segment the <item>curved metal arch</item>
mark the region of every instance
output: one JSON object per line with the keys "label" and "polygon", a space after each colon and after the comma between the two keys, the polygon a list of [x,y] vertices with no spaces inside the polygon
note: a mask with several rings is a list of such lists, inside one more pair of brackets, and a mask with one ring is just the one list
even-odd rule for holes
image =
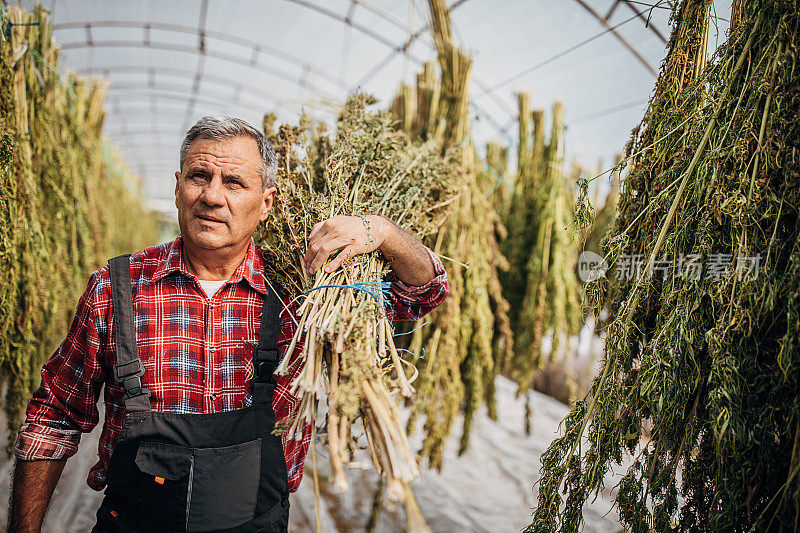
{"label": "curved metal arch", "polygon": [[118,89],[113,91],[109,90],[109,93],[119,97],[122,94],[127,94],[133,97],[138,97],[162,99],[187,103],[193,101],[201,103],[205,105],[211,105],[219,107],[244,109],[250,112],[252,109],[244,105],[231,102],[221,102],[200,96],[188,95],[183,92],[176,92],[152,90],[130,89]]}
{"label": "curved metal arch", "polygon": [[[247,105],[251,103],[247,100],[254,100],[253,106],[259,101],[263,104],[272,106],[285,104],[275,97],[268,96],[258,97],[248,97],[244,98],[231,94],[227,94],[216,91],[205,90],[199,91],[195,94],[190,94],[190,99],[196,99],[200,96],[204,96],[216,99],[219,98],[224,105]],[[147,90],[171,92],[172,93],[190,93],[178,84],[160,84],[152,85],[148,83],[113,83],[109,88],[109,92],[132,91]]]}
{"label": "curved metal arch", "polygon": [[103,132],[107,137],[112,138],[119,136],[131,137],[141,135],[150,135],[162,137],[165,136],[175,136],[175,138],[179,143],[185,134],[185,131],[181,128],[174,128],[165,130],[158,128],[160,129],[137,128],[139,129],[128,130],[122,129],[124,130],[105,131]]}
{"label": "curved metal arch", "polygon": [[[419,29],[409,35],[407,40],[403,43],[394,47],[389,53],[365,74],[359,80],[358,84],[363,85],[373,77],[385,66],[392,60],[394,56],[402,52],[407,52],[413,41],[425,34],[429,29],[429,24],[420,25]],[[468,0],[456,0],[447,8],[451,13],[466,2]],[[410,54],[407,54],[410,59],[419,65],[423,63],[423,60]],[[353,0],[357,3],[366,7],[360,0]],[[431,46],[432,49],[435,53],[435,48]]]}
{"label": "curved metal arch", "polygon": [[[152,155],[148,156],[147,161],[153,161],[171,166],[177,169],[179,154],[179,150],[174,150],[174,155],[171,150],[165,150],[161,149],[157,151],[151,149],[156,147],[163,148],[159,142],[164,140],[159,138],[155,138],[150,142],[151,138],[138,136],[132,137],[119,136],[119,140],[114,140],[116,137],[109,136],[108,138],[123,150],[131,149],[139,152],[143,149],[147,148],[148,152],[152,151]],[[142,161],[136,160],[135,163],[139,164]]]}
{"label": "curved metal arch", "polygon": [[[637,15],[640,20],[645,24],[645,27],[649,28],[665,45],[668,40],[659,30],[655,25],[650,23],[649,17],[644,17],[644,11],[640,12],[638,8],[633,5],[629,0],[615,0],[614,4],[609,9],[604,18],[609,20],[612,15],[620,3],[624,4]],[[652,8],[658,7],[658,3]]]}
{"label": "curved metal arch", "polygon": [[136,149],[136,156],[142,158],[141,162],[138,161],[134,164],[128,164],[128,166],[135,168],[142,174],[142,182],[149,184],[154,181],[148,177],[152,175],[150,172],[154,170],[169,172],[168,176],[174,179],[174,173],[179,170],[177,162],[172,162],[165,160],[154,160],[147,156],[147,151],[142,149]]}
{"label": "curved metal arch", "polygon": [[[74,42],[68,42],[61,45],[62,50],[86,48],[149,48],[155,50],[175,51],[192,54],[198,53],[192,47],[173,43],[150,43],[146,45],[136,41],[110,41]],[[264,69],[259,71],[276,77],[293,84],[299,84],[295,76],[284,71],[263,65],[253,64],[234,55],[206,50],[205,56],[252,68],[263,67]],[[305,87],[318,97],[332,101],[336,101],[336,96],[321,93],[312,86]]]}
{"label": "curved metal arch", "polygon": [[[135,47],[147,46],[162,50],[159,46],[153,46],[149,39],[149,29],[155,29],[194,34],[201,39],[200,45],[202,50],[204,44],[202,34],[224,41],[250,47],[253,51],[250,61],[246,63],[229,54],[208,54],[208,50],[203,50],[208,56],[242,65],[254,67],[258,65],[258,53],[264,52],[284,58],[296,64],[313,67],[313,72],[340,86],[348,84],[341,78],[316,67],[290,54],[254,41],[212,30],[202,30],[186,26],[157,23],[125,22],[121,21],[101,21],[90,23],[73,23],[57,24],[56,29],[69,29],[99,27],[106,25],[110,27],[125,27],[140,28],[148,32],[143,43],[130,42],[125,45]],[[395,54],[405,51],[415,39],[423,35],[428,28],[428,24],[421,26],[418,30],[411,34],[404,44],[396,46],[387,39],[364,27],[321,7],[310,4],[304,0],[289,0],[295,3],[306,7],[342,22],[378,40],[393,49],[388,56],[361,78],[358,84],[362,84],[377,73]],[[395,25],[400,25],[363,0],[354,0],[355,3],[362,6]],[[160,43],[165,45],[163,49],[168,49],[190,53],[198,53],[192,47]],[[321,103],[331,107],[342,106],[334,96]],[[510,106],[498,96],[493,94],[494,100],[509,113]],[[113,43],[91,41],[84,43],[82,47],[105,45]],[[488,120],[502,136],[509,135],[493,120]],[[468,0],[457,0],[448,8],[452,11],[464,4]],[[408,57],[417,64],[422,64],[423,60],[409,53]],[[80,48],[79,43],[66,43],[62,48]],[[315,96],[327,98],[312,88],[308,87]],[[481,111],[484,116],[488,116],[480,107],[473,103],[475,109]],[[294,83],[299,83],[293,78],[285,80]]]}
{"label": "curved metal arch", "polygon": [[175,118],[185,118],[185,114],[186,108],[183,106],[179,107],[171,105],[164,107],[166,105],[177,100],[166,100],[151,96],[143,95],[147,100],[141,99],[136,95],[131,95],[137,98],[133,99],[128,97],[124,100],[119,100],[121,99],[111,93],[107,99],[106,111],[108,116],[113,116],[118,119],[127,120],[124,113],[129,112],[144,113],[148,113],[147,117],[155,114],[159,116],[165,116],[161,111],[170,111],[169,116]]}
{"label": "curved metal arch", "polygon": [[149,179],[148,171],[153,170],[165,171],[170,172],[169,176],[174,178],[174,172],[178,170],[177,161],[173,164],[166,160],[160,161],[150,159],[147,155],[147,149],[143,147],[141,148],[131,148],[137,152],[137,156],[141,157],[142,159],[133,163],[126,163],[129,167],[136,168],[143,173],[143,183],[150,183],[154,180]]}
{"label": "curved metal arch", "polygon": [[[138,98],[134,101],[124,101],[114,100],[107,105],[107,110],[105,126],[107,129],[111,124],[115,125],[121,123],[123,128],[132,126],[128,119],[129,113],[138,113],[144,116],[162,118],[175,119],[181,123],[185,117],[185,109],[182,107],[171,107],[163,108],[164,102],[160,103],[158,108],[154,113],[150,111],[151,103],[146,100],[150,96],[144,96],[142,99]],[[182,135],[184,134],[186,130],[182,130]],[[138,126],[144,126],[144,124],[138,124]],[[254,124],[257,128],[260,124]]]}
{"label": "curved metal arch", "polygon": [[[153,77],[158,74],[186,79],[195,77],[194,71],[169,67],[159,68],[136,65],[116,65],[117,66],[83,68],[75,71],[83,75],[94,75],[101,74],[110,79],[109,74],[118,72],[123,73],[153,73]],[[208,81],[216,85],[225,86],[234,90],[246,88],[249,92],[259,95],[263,95],[277,104],[281,104],[285,102],[296,103],[292,100],[283,99],[274,94],[254,85],[243,83],[239,81],[234,82],[222,76],[205,73],[202,81]],[[339,104],[322,101],[304,100],[302,104],[317,108],[327,108],[331,111],[337,110]],[[116,86],[112,83],[111,87]]]}
{"label": "curved metal arch", "polygon": [[[123,94],[127,94],[131,97],[152,98],[188,103],[194,101],[207,105],[219,107],[235,108],[249,112],[254,112],[253,106],[249,106],[245,103],[227,102],[222,102],[200,96],[188,95],[184,92],[178,92],[166,90],[150,89],[140,89],[131,88],[123,89],[109,90],[109,95],[118,98]],[[295,103],[287,100],[284,103],[290,104]],[[114,103],[112,101],[111,106],[113,110]],[[257,109],[256,111],[262,112]]]}
{"label": "curved metal arch", "polygon": [[[154,140],[152,141],[146,138],[140,137],[135,138],[123,139],[114,142],[120,147],[120,150],[135,150],[137,154],[144,155],[142,151],[150,152],[155,147],[160,147],[160,143]],[[129,163],[132,167],[134,162],[136,166],[147,165],[147,159],[143,159],[141,160],[137,160],[132,163]],[[173,170],[177,170],[178,153],[176,152],[174,157],[175,165],[171,165]],[[163,162],[167,163],[167,158],[163,157]]]}
{"label": "curved metal arch", "polygon": [[171,171],[173,174],[170,175],[174,177],[174,173],[178,168],[177,163],[171,163],[166,160],[151,160],[147,155],[147,149],[143,148],[131,148],[136,151],[137,157],[143,158],[134,162],[125,162],[128,167],[135,168],[140,172],[143,173],[142,178],[143,183],[149,183],[153,181],[147,178],[149,175],[147,171],[155,169]]}
{"label": "curved metal arch", "polygon": [[[119,147],[120,154],[128,166],[145,169],[155,164],[167,166],[177,171],[179,154],[178,148],[169,149],[163,145],[167,139],[162,136],[149,135],[150,132],[137,132],[141,134],[133,135],[120,134],[106,135],[109,140]],[[181,136],[176,138],[176,146],[180,143]]]}
{"label": "curved metal arch", "polygon": [[[166,124],[167,125],[174,121],[182,123],[185,118],[185,109],[169,108],[161,108],[154,113],[142,106],[126,106],[125,110],[118,110],[112,113],[107,112],[107,119],[104,127],[104,131],[111,131],[109,128],[113,126],[122,128],[161,127]],[[128,120],[129,114],[138,113],[138,120]]]}
{"label": "curved metal arch", "polygon": [[[395,47],[382,59],[359,79],[356,85],[363,86],[376,75],[398,54],[406,51],[413,41],[426,33],[430,26],[426,23],[413,32],[403,44]],[[490,95],[492,99],[516,121],[516,109],[505,100],[486,82],[475,73],[473,73],[473,83]],[[502,135],[508,137],[507,131],[477,104],[472,102],[474,109],[484,116],[491,125]],[[469,0],[456,0],[447,8],[451,12],[465,4]],[[366,0],[353,0],[354,4],[361,5],[377,13],[377,11],[369,8]],[[423,64],[423,60],[410,54],[407,56],[418,65]],[[383,18],[390,20],[384,16]]]}
{"label": "curved metal arch", "polygon": [[[188,96],[181,92],[172,94],[161,94],[156,91],[150,92],[145,92],[135,89],[129,89],[134,97],[164,99],[171,101],[187,102],[194,97]],[[485,120],[502,136],[511,142],[512,137],[508,130],[508,126],[504,127],[489,114],[473,103],[471,107],[480,115],[480,119]],[[119,89],[113,93],[109,93],[111,97],[118,99],[112,102],[109,106],[116,116],[122,112],[117,108],[123,103],[118,100]],[[314,102],[294,102],[286,99],[285,103],[297,105],[301,105],[309,104],[313,106]],[[252,111],[252,109],[247,108],[242,104],[237,104],[233,103],[231,106]],[[197,98],[197,102],[205,103],[209,101],[204,98]],[[322,111],[331,112],[331,110],[321,107]],[[514,123],[516,119],[512,117],[510,124]],[[216,104],[212,100],[210,104]]]}
{"label": "curved metal arch", "polygon": [[208,37],[252,49],[251,61],[255,65],[257,61],[257,54],[262,53],[283,59],[307,69],[313,69],[316,74],[341,88],[347,88],[347,83],[336,75],[321,69],[297,56],[259,42],[223,32],[182,25],[153,22],[141,22],[105,20],[99,21],[55,24],[54,29],[86,29],[88,33],[93,28],[126,28],[141,29],[146,32],[144,43],[149,43],[149,31],[153,29],[195,35],[200,39],[199,45],[201,53],[206,53],[204,39]]}
{"label": "curved metal arch", "polygon": [[[107,136],[121,151],[128,148],[138,149],[145,148],[160,148],[159,152],[163,153],[170,150],[163,145],[163,138],[154,139],[153,137],[142,137],[138,136],[134,137],[123,137],[115,140],[120,136],[116,135]],[[178,152],[176,151],[174,156],[176,160],[179,156]]]}
{"label": "curved metal arch", "polygon": [[320,5],[313,4],[305,0],[289,0],[290,2],[307,8],[334,19],[357,30],[362,33],[369,36],[390,48],[396,47],[390,40],[371,29],[361,24],[355,22],[345,16],[342,16],[331,10]]}
{"label": "curved metal arch", "polygon": [[[352,0],[352,4],[360,6],[375,14],[381,18],[391,23],[395,26],[405,31],[409,30],[406,24],[406,22],[380,6],[375,4],[368,0]],[[409,35],[409,39],[415,39],[420,36],[415,33]],[[452,5],[450,9],[453,9]]]}
{"label": "curved metal arch", "polygon": [[[260,102],[266,105],[280,105],[284,102],[276,98],[268,96],[259,97],[251,96],[243,98],[234,94],[226,94],[221,92],[204,89],[190,96],[194,99],[201,95],[212,98],[218,98],[223,100],[225,104],[248,104],[252,98],[254,104]],[[113,83],[109,89],[116,92],[123,91],[153,90],[160,91],[167,91],[177,93],[183,92],[184,87],[177,84],[167,84],[163,83],[154,85],[147,83]]]}
{"label": "curved metal arch", "polygon": [[[596,11],[584,0],[574,0],[590,14],[618,40],[654,77],[658,75],[657,71],[637,49],[637,48],[621,35],[610,22],[607,17],[604,17]],[[643,18],[642,13],[633,7],[634,15],[641,19]],[[615,0],[614,7],[620,2]],[[609,11],[613,14],[613,8]]]}
{"label": "curved metal arch", "polygon": [[[510,142],[513,141],[512,136],[509,132],[509,125],[503,126],[490,115],[482,111],[478,106],[471,104],[471,106],[478,114],[480,120],[485,120],[503,137]],[[188,101],[191,97],[180,97],[184,93],[179,93],[173,96],[169,95],[148,94],[144,94],[137,91],[132,94],[135,96],[145,98],[163,98],[168,100],[181,101]],[[123,112],[118,108],[123,103],[116,100],[110,104],[110,108],[114,113],[115,117]],[[508,123],[511,125],[515,124],[516,119],[512,117],[512,120]],[[288,103],[299,104],[296,102],[286,101]],[[160,116],[161,114],[157,112],[155,113]],[[238,107],[243,108],[240,104]],[[118,98],[114,94],[114,98]],[[179,118],[177,115],[175,118]]]}
{"label": "curved metal arch", "polygon": [[[147,189],[149,193],[154,190],[164,192],[162,189],[168,189],[168,187],[174,186],[175,175],[174,174],[179,168],[175,165],[171,165],[165,162],[155,162],[147,163],[127,164],[129,168],[140,176],[140,182],[143,189]],[[144,153],[136,152],[142,157],[144,157]]]}
{"label": "curved metal arch", "polygon": [[[142,117],[142,120],[133,121],[123,120],[116,120],[112,122],[106,122],[103,132],[112,133],[139,130],[149,128],[155,129],[156,128],[160,129],[166,126],[172,126],[173,122],[181,122],[186,113],[176,114],[178,113],[158,113],[159,118],[163,117],[168,120],[155,124],[150,115]],[[186,130],[181,129],[181,135],[185,134]],[[169,127],[167,131],[172,131]]]}

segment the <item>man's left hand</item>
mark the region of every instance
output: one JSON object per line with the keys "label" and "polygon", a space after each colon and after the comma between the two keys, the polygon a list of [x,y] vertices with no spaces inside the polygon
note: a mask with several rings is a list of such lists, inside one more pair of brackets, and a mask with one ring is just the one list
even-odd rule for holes
{"label": "man's left hand", "polygon": [[333,272],[346,260],[356,255],[368,253],[378,249],[384,242],[387,221],[378,215],[353,216],[339,215],[328,219],[313,226],[308,241],[308,246],[304,259],[304,266],[309,274],[316,272],[328,259],[331,255],[338,251],[338,255],[325,266],[325,272]]}

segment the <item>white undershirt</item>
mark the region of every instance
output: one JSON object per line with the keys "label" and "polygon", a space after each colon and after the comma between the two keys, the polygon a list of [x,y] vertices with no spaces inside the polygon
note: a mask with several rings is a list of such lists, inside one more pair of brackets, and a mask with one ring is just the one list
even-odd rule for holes
{"label": "white undershirt", "polygon": [[214,294],[218,291],[220,287],[224,285],[228,280],[223,280],[219,281],[215,280],[199,280],[199,282],[208,297],[212,298]]}

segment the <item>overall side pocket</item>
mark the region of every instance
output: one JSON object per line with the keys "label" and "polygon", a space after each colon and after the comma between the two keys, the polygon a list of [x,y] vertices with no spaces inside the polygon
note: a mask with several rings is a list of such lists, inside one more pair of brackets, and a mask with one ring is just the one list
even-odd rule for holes
{"label": "overall side pocket", "polygon": [[145,514],[147,520],[171,530],[182,530],[186,523],[185,509],[186,505],[192,452],[191,448],[159,442],[141,441],[135,456],[135,463],[139,473],[138,486],[139,490],[138,499],[141,511]]}

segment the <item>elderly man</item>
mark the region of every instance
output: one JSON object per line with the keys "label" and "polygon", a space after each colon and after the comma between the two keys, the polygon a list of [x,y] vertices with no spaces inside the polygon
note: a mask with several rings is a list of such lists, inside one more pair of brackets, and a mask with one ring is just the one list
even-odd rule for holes
{"label": "elderly man", "polygon": [[[294,331],[295,295],[278,295],[265,278],[263,258],[252,237],[257,225],[267,218],[275,200],[277,157],[262,133],[242,120],[225,117],[204,117],[189,130],[182,144],[175,191],[180,233],[174,241],[113,259],[90,277],[65,340],[43,366],[41,385],[30,401],[14,450],[17,459],[12,492],[11,531],[38,531],[66,459],[76,453],[81,433],[91,431],[98,421],[97,399],[105,383],[105,420],[99,446],[99,461],[89,470],[88,485],[95,490],[107,489],[93,531],[218,531],[233,532],[286,531],[289,493],[298,489],[310,438],[310,426],[300,442],[271,435],[275,422],[295,413],[300,404],[288,388],[300,365],[289,376],[272,376],[281,357],[297,357],[302,347],[285,354]],[[387,311],[394,320],[419,318],[443,302],[449,291],[446,274],[439,259],[414,236],[383,217],[368,215],[368,225],[359,217],[336,216],[313,227],[304,261],[307,272],[313,273],[336,254],[326,267],[335,268],[350,256],[379,249],[392,259],[391,286]]]}

